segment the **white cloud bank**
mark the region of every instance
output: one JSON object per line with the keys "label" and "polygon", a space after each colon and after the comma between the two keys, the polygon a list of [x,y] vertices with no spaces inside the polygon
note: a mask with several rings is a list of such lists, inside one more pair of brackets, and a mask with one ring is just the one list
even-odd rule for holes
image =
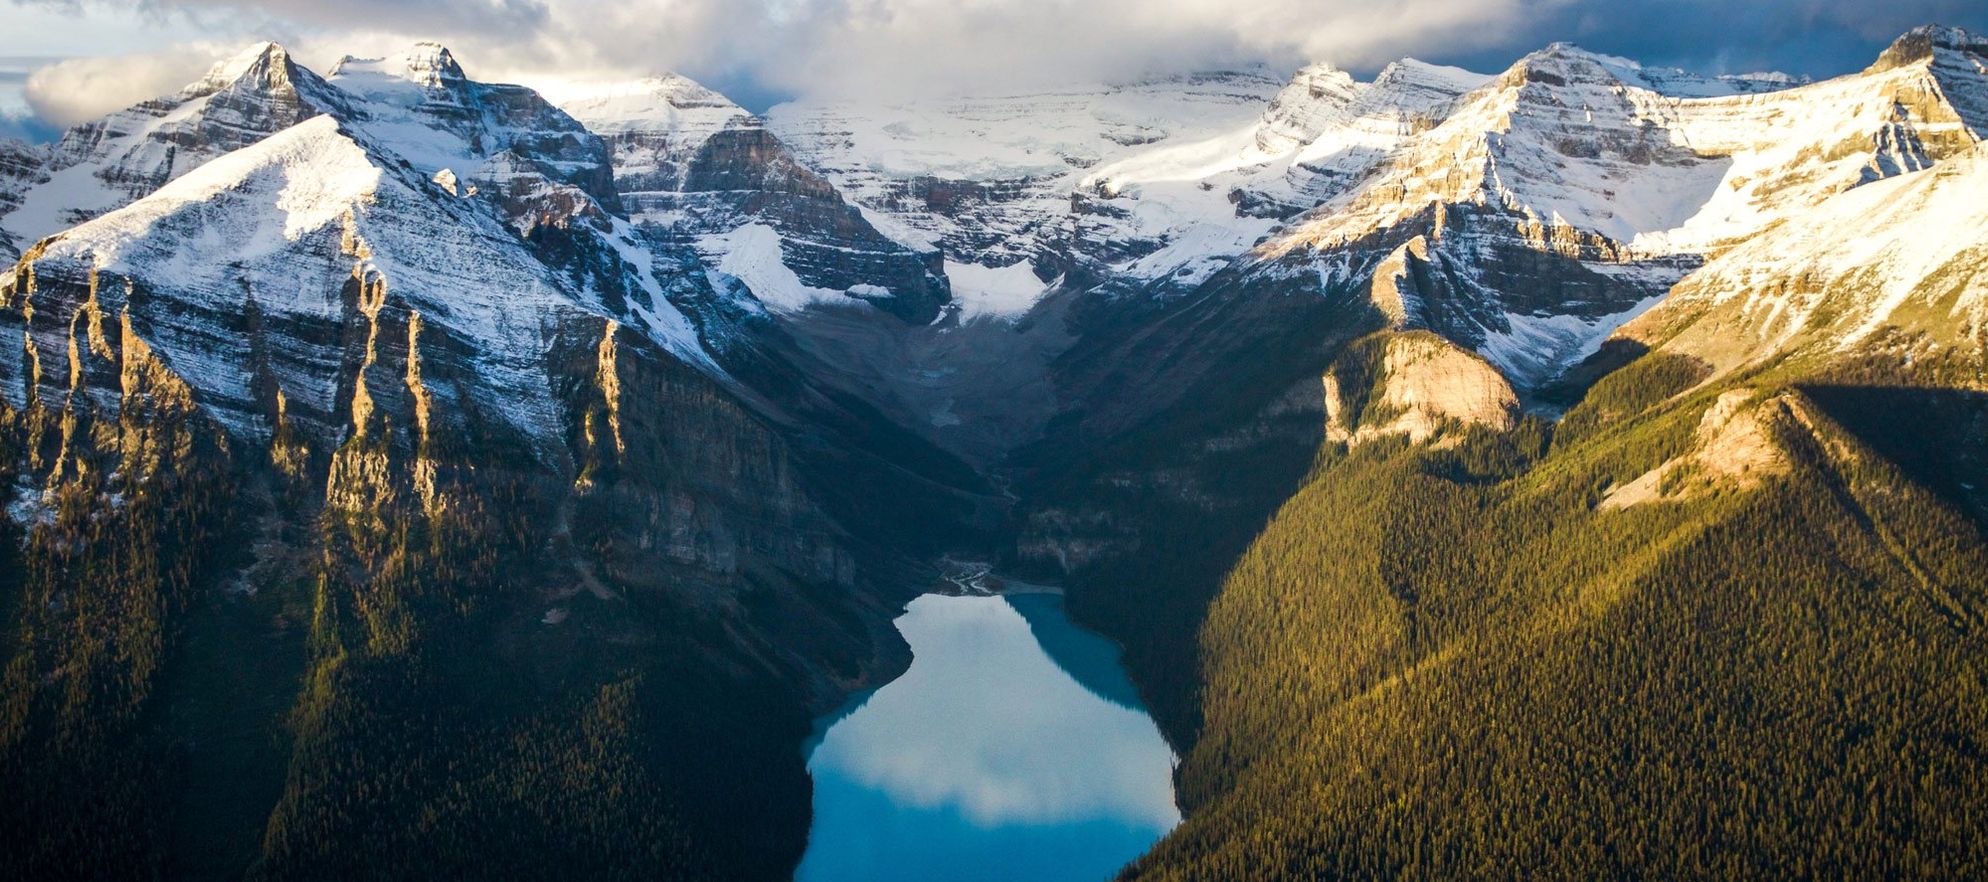
{"label": "white cloud bank", "polygon": [[[66,62],[39,73],[26,89],[29,102],[50,122],[69,123],[170,90],[198,76],[218,51],[205,43],[276,39],[320,69],[344,53],[371,55],[422,37],[449,43],[475,77],[523,81],[634,76],[676,70],[751,100],[767,96],[994,89],[1044,83],[1106,80],[1252,60],[1288,66],[1315,59],[1364,70],[1405,55],[1445,61],[1484,59],[1494,66],[1552,39],[1573,39],[1657,61],[1690,61],[1749,67],[1774,61],[1769,45],[1809,57],[1832,45],[1851,53],[1929,19],[1988,27],[1988,11],[1975,0],[1897,0],[1883,5],[1845,0],[1763,0],[1736,6],[1725,0],[1076,0],[342,0],[132,0],[11,0],[32,6],[0,7],[0,17],[70,15],[81,29],[114,23],[127,32],[157,23],[162,34],[200,34],[203,44],[162,46],[146,56]],[[0,55],[29,53],[0,36]]]}
{"label": "white cloud bank", "polygon": [[23,91],[27,102],[38,118],[58,126],[72,125],[150,98],[173,93],[202,76],[217,60],[240,48],[218,44],[181,44],[145,54],[67,59],[39,68],[30,75]]}

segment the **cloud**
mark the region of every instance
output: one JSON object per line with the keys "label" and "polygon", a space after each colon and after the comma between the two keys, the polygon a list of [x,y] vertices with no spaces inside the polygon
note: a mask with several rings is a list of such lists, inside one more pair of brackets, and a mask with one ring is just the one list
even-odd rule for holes
{"label": "cloud", "polygon": [[[928,92],[1119,79],[1251,60],[1289,67],[1314,59],[1365,72],[1404,55],[1493,71],[1551,40],[1573,40],[1595,49],[1714,73],[1773,67],[1822,76],[1860,67],[1891,37],[1927,20],[1988,29],[1988,9],[1977,0],[1752,0],[1400,0],[1386,4],[1363,0],[339,0],[138,0],[135,10],[151,20],[233,46],[251,39],[277,39],[320,70],[343,53],[378,54],[418,37],[445,41],[478,78],[532,82],[683,72],[755,105],[785,95]],[[152,57],[65,63],[30,84],[31,100],[49,119],[68,122],[175,87],[201,72],[191,50],[177,45]],[[102,22],[110,14],[100,0],[59,0],[53,7]]]}
{"label": "cloud", "polygon": [[28,77],[22,93],[37,119],[51,125],[66,127],[151,98],[171,94],[203,75],[219,59],[238,47],[215,44],[182,44],[146,54],[109,57],[67,59],[37,69]]}
{"label": "cloud", "polygon": [[1564,6],[1572,0],[1399,0],[1391,5],[1349,0],[1170,0],[758,0],[668,0],[604,3],[587,0],[546,0],[540,28],[525,40],[482,30],[466,35],[479,63],[519,69],[626,70],[647,73],[663,66],[707,79],[745,79],[778,92],[831,94],[952,90],[1119,78],[1260,59],[1290,65],[1315,58],[1330,58],[1348,66],[1378,65],[1405,53],[1478,49],[1507,38],[1531,10]]}
{"label": "cloud", "polygon": [[870,91],[895,85],[961,89],[987,83],[1025,83],[1107,79],[1253,59],[1289,64],[1326,57],[1348,66],[1379,64],[1413,48],[1425,50],[1493,40],[1515,21],[1514,13],[1524,0],[1489,0],[1464,4],[1441,0],[1402,0],[1389,4],[1284,0],[1241,4],[1226,0],[1179,0],[1170,4],[1137,0],[1039,0],[1033,3],[993,2],[948,3],[943,0],[879,0],[856,10],[827,15],[783,36],[782,56],[794,62],[760,72],[768,82],[796,91]]}

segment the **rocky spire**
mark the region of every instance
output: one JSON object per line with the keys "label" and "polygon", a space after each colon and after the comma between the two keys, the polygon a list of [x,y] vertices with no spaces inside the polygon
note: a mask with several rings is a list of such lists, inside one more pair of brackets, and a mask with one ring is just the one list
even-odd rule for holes
{"label": "rocky spire", "polygon": [[253,44],[233,56],[216,63],[202,79],[188,85],[182,94],[187,97],[197,97],[211,94],[239,84],[257,91],[268,91],[289,88],[293,81],[297,70],[286,49],[277,43],[265,41]]}

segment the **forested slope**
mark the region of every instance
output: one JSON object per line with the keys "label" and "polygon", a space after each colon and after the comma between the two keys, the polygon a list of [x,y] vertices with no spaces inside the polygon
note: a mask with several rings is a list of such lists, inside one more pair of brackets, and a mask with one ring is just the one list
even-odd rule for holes
{"label": "forested slope", "polygon": [[[1189,821],[1127,875],[1138,879],[1804,877],[1966,878],[1984,872],[1981,788],[1988,780],[1988,648],[1981,643],[1988,557],[1981,519],[1928,485],[1932,475],[1979,459],[1903,464],[1883,454],[1926,426],[1979,424],[1988,396],[1912,386],[1909,373],[1886,385],[1808,386],[1798,370],[1760,371],[1669,397],[1688,380],[1659,352],[1605,379],[1553,434],[1535,420],[1507,432],[1455,426],[1428,445],[1397,439],[1326,451],[1306,487],[1285,504],[1228,576],[1201,632],[1204,728],[1180,775]],[[1979,468],[1955,485],[1982,486]]]}

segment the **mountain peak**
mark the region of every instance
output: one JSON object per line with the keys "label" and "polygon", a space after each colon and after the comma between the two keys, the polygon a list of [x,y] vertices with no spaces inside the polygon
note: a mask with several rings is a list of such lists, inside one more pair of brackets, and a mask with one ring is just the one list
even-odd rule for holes
{"label": "mountain peak", "polygon": [[668,131],[704,136],[736,123],[753,119],[753,115],[722,94],[680,74],[668,73],[634,80],[566,83],[548,88],[548,98],[591,129],[604,134]]}
{"label": "mountain peak", "polygon": [[1321,98],[1331,93],[1349,96],[1358,89],[1359,83],[1351,74],[1327,62],[1315,62],[1305,66],[1295,73],[1289,82],[1273,100],[1268,112],[1274,112],[1276,108],[1300,97]]}
{"label": "mountain peak", "polygon": [[540,88],[541,93],[556,104],[621,104],[641,101],[656,102],[680,109],[695,108],[738,109],[738,105],[726,96],[691,78],[671,72],[627,80],[589,81],[564,82]]}
{"label": "mountain peak", "polygon": [[1352,79],[1352,75],[1336,65],[1327,61],[1314,61],[1305,65],[1294,74],[1292,79],[1297,80],[1309,78],[1327,77]]}
{"label": "mountain peak", "polygon": [[1573,84],[1634,87],[1675,98],[1704,98],[1775,91],[1803,84],[1806,80],[1779,73],[1757,73],[1711,77],[1676,68],[1647,66],[1633,59],[1590,51],[1568,42],[1556,42],[1521,59],[1499,79],[1509,85],[1539,83],[1555,87]]}
{"label": "mountain peak", "polygon": [[1299,70],[1263,111],[1255,140],[1257,149],[1267,154],[1281,153],[1313,140],[1331,120],[1337,118],[1365,87],[1347,72],[1327,62],[1314,62]]}
{"label": "mountain peak", "polygon": [[1982,57],[1983,63],[1988,63],[1988,39],[1957,27],[1929,24],[1912,29],[1899,37],[1881,54],[1871,70],[1875,72],[1893,69],[1931,60],[1942,51],[1964,53]]}
{"label": "mountain peak", "polygon": [[66,246],[79,252],[92,250],[110,266],[121,252],[119,248],[154,227],[162,216],[210,202],[220,193],[239,194],[261,189],[280,194],[285,213],[279,228],[284,235],[245,236],[235,245],[246,253],[274,249],[283,238],[294,240],[301,230],[318,228],[336,220],[349,204],[377,186],[380,170],[333,116],[319,115],[203,164],[135,202],[70,229],[65,237]]}
{"label": "mountain peak", "polygon": [[1387,65],[1373,80],[1376,85],[1437,87],[1460,94],[1471,91],[1480,86],[1489,78],[1485,75],[1461,68],[1430,63],[1411,57],[1405,57]]}
{"label": "mountain peak", "polygon": [[202,79],[186,88],[189,94],[210,94],[240,82],[249,81],[261,87],[279,85],[289,80],[292,66],[288,52],[278,43],[263,41],[251,45],[232,56],[216,63]]}
{"label": "mountain peak", "polygon": [[466,75],[449,49],[438,42],[422,41],[414,44],[405,55],[407,73],[418,75],[428,85],[440,85],[446,81],[460,81],[466,79]]}
{"label": "mountain peak", "polygon": [[1892,43],[1865,73],[1874,74],[1909,68],[1924,68],[1938,83],[1941,96],[1954,113],[1959,116],[1974,140],[1988,139],[1988,38],[1956,27],[1929,25],[1909,31]]}
{"label": "mountain peak", "polygon": [[1907,41],[1922,41],[1938,48],[1969,50],[1979,48],[1988,42],[1988,38],[1978,35],[1959,27],[1936,24],[1928,24],[1913,29],[1900,37],[1895,43]]}
{"label": "mountain peak", "polygon": [[330,77],[337,79],[379,78],[403,80],[430,89],[448,88],[466,82],[468,78],[450,50],[439,42],[419,41],[398,55],[372,58],[345,56],[332,67]]}
{"label": "mountain peak", "polygon": [[679,106],[696,105],[714,105],[737,106],[729,98],[693,79],[673,72],[643,78],[639,83],[655,94],[664,96]]}
{"label": "mountain peak", "polygon": [[1522,58],[1508,69],[1499,80],[1507,86],[1516,87],[1533,83],[1558,87],[1575,83],[1614,84],[1621,82],[1621,72],[1638,70],[1639,66],[1631,61],[1590,52],[1568,42],[1555,42]]}

